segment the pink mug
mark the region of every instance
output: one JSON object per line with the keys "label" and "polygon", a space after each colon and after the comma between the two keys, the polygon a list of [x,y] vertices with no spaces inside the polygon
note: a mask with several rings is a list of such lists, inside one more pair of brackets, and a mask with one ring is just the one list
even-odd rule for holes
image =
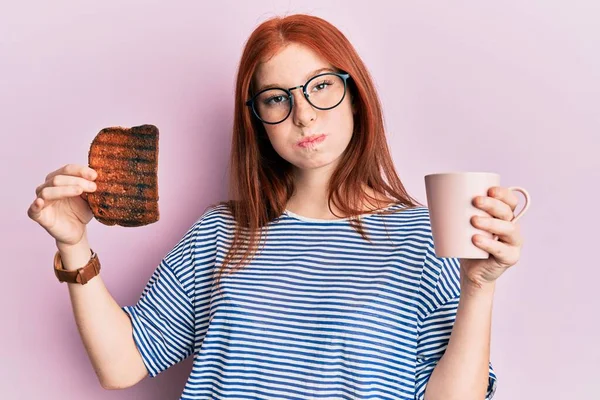
{"label": "pink mug", "polygon": [[[472,215],[489,216],[491,215],[473,205],[473,199],[478,196],[488,196],[488,190],[493,187],[500,186],[500,174],[484,172],[451,172],[425,175],[425,182],[430,221],[436,257],[452,257],[470,259],[489,259],[489,253],[473,244],[472,237],[477,233],[498,240],[497,236],[474,227],[471,223]],[[516,222],[528,210],[530,203],[530,196],[526,189],[514,186],[507,189],[521,192],[524,196],[525,203],[521,211],[515,215],[511,222]]]}

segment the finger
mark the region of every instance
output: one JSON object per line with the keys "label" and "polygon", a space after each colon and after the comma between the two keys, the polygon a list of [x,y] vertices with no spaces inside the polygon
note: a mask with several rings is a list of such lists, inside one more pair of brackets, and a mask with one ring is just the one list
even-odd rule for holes
{"label": "finger", "polygon": [[85,189],[80,186],[59,186],[57,187],[47,187],[41,190],[39,197],[46,202],[70,197],[79,196]]}
{"label": "finger", "polygon": [[30,206],[27,212],[28,215],[32,220],[37,221],[39,218],[43,209],[44,205],[44,200],[40,198],[36,198]]}
{"label": "finger", "polygon": [[56,175],[41,185],[36,188],[36,196],[39,196],[39,194],[44,187],[70,186],[75,186],[79,185],[83,188],[91,189],[95,189],[96,185],[93,181],[78,177],[66,175]]}
{"label": "finger", "polygon": [[75,164],[67,164],[57,170],[52,172],[46,176],[45,181],[47,181],[57,175],[68,175],[84,177],[84,178],[92,180],[96,179],[97,175],[97,172],[91,168],[87,166]]}
{"label": "finger", "polygon": [[519,200],[516,194],[512,191],[507,188],[501,187],[493,187],[489,189],[488,194],[491,197],[495,198],[504,202],[509,205],[512,211],[514,211],[518,205]]}
{"label": "finger", "polygon": [[473,203],[476,207],[485,211],[492,216],[506,221],[510,221],[514,218],[514,214],[512,209],[510,205],[501,200],[492,197],[486,196],[478,196],[474,199]]}
{"label": "finger", "polygon": [[474,235],[472,240],[475,245],[493,256],[500,265],[507,267],[514,265],[518,262],[520,255],[520,248],[515,246],[488,238],[482,235]]}
{"label": "finger", "polygon": [[522,238],[519,225],[516,223],[495,218],[489,217],[474,216],[471,220],[472,225],[477,228],[496,235],[503,242],[515,246],[522,246]]}

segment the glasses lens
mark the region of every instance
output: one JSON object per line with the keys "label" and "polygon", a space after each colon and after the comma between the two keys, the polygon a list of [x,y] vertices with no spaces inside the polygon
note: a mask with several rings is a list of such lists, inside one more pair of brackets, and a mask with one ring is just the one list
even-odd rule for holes
{"label": "glasses lens", "polygon": [[317,108],[331,108],[339,104],[343,98],[345,91],[345,84],[343,79],[336,75],[332,74],[325,74],[314,78],[309,81],[306,90],[308,94],[310,102]]}
{"label": "glasses lens", "polygon": [[270,89],[258,95],[254,102],[254,107],[260,119],[268,123],[276,123],[284,119],[289,113],[291,104],[291,100],[285,91],[278,89]]}

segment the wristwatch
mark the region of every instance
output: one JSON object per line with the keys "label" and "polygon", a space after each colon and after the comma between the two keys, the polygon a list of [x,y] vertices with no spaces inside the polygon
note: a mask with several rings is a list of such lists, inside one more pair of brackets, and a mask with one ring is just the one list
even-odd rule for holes
{"label": "wristwatch", "polygon": [[100,263],[97,254],[91,248],[91,257],[87,264],[84,266],[75,270],[67,270],[63,268],[62,261],[60,255],[60,251],[57,251],[54,258],[54,271],[56,276],[60,282],[85,284],[94,277],[100,273]]}

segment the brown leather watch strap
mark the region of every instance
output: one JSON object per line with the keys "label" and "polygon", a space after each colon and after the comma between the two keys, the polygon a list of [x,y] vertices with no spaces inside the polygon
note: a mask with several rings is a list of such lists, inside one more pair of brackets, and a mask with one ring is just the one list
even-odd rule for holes
{"label": "brown leather watch strap", "polygon": [[63,268],[62,262],[59,251],[56,252],[54,259],[54,271],[56,276],[60,282],[85,284],[100,272],[100,263],[97,254],[91,250],[91,257],[87,264],[84,266],[75,270],[67,270]]}

